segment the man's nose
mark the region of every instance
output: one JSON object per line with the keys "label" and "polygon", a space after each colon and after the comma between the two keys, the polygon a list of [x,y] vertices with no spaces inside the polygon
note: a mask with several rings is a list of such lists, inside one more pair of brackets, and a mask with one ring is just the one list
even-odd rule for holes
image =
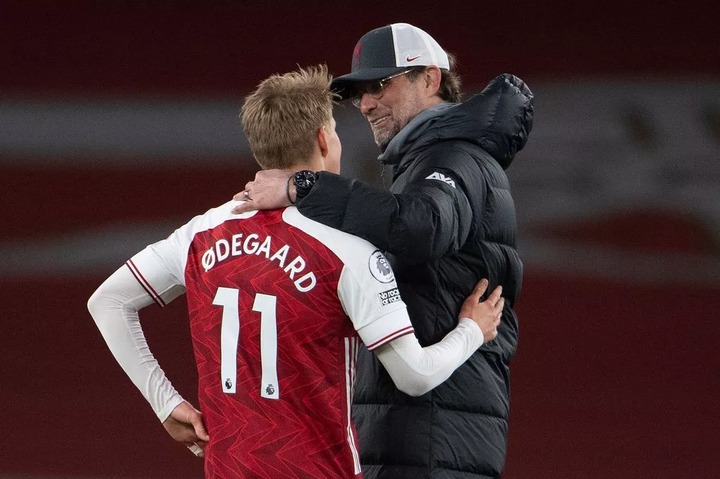
{"label": "man's nose", "polygon": [[374,109],[377,105],[377,100],[371,95],[365,92],[361,97],[359,107],[361,113],[365,115]]}

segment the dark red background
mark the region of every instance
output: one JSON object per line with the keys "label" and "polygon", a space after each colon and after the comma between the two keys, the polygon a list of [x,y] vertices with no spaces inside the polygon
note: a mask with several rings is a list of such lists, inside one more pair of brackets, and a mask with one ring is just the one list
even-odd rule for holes
{"label": "dark red background", "polygon": [[490,2],[369,1],[363,2],[218,0],[207,5],[185,0],[116,0],[112,2],[35,0],[5,0],[0,8],[3,47],[0,51],[0,87],[5,93],[28,89],[34,92],[127,93],[169,93],[244,92],[269,74],[325,61],[336,74],[345,73],[350,65],[350,53],[361,33],[388,23],[407,22],[423,27],[460,58],[460,71],[469,85],[484,85],[499,72],[510,71],[524,78],[623,75],[720,74],[720,47],[714,36],[717,20],[712,2],[650,1],[564,1],[547,3],[518,1]]}

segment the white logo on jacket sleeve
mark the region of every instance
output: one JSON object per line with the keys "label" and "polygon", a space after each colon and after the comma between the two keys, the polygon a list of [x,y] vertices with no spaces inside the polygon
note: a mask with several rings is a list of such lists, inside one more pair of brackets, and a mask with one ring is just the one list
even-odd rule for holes
{"label": "white logo on jacket sleeve", "polygon": [[369,269],[373,277],[381,283],[391,283],[394,279],[393,271],[384,255],[378,249],[371,254],[369,261]]}
{"label": "white logo on jacket sleeve", "polygon": [[438,172],[435,172],[431,174],[425,179],[430,179],[439,180],[444,182],[455,188],[456,186],[455,182],[453,179]]}

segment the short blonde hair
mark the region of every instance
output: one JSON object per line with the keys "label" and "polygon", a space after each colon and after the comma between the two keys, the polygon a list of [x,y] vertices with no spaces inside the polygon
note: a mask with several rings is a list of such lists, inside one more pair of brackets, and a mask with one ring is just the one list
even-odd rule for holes
{"label": "short blonde hair", "polygon": [[328,72],[327,65],[318,65],[283,74],[275,74],[261,82],[253,92],[247,97],[241,110],[242,125],[251,150],[258,164],[264,169],[289,168],[299,163],[307,161],[312,155],[315,144],[317,130],[331,121],[334,95],[331,90],[332,77]]}

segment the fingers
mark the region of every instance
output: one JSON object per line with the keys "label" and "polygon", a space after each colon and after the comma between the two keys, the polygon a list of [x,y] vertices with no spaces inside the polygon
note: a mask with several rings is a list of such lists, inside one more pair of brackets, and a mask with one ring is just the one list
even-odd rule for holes
{"label": "fingers", "polygon": [[497,317],[498,323],[499,323],[504,307],[505,302],[505,298],[501,297],[495,305],[494,310]]}
{"label": "fingers", "polygon": [[496,338],[498,333],[497,328],[495,328],[491,331],[490,331],[484,339],[484,343],[487,343],[495,339]]}
{"label": "fingers", "polygon": [[200,413],[193,418],[192,423],[195,433],[198,438],[203,441],[209,441],[209,437]]}
{"label": "fingers", "polygon": [[501,297],[493,307],[493,319],[492,324],[493,328],[485,339],[485,343],[493,340],[497,337],[498,333],[498,328],[500,324],[505,301],[505,299]]}
{"label": "fingers", "polygon": [[[243,201],[247,202],[250,198],[250,191],[254,181],[250,181],[246,183],[246,184],[243,190],[233,196],[234,201]],[[239,214],[243,212],[248,211],[253,208],[246,207],[248,205],[242,205],[236,206],[233,210],[233,214]]]}
{"label": "fingers", "polygon": [[476,306],[480,303],[480,298],[484,293],[487,287],[488,283],[488,279],[481,279],[475,286],[473,290],[470,295],[466,298],[461,306],[460,315],[459,317],[472,317],[472,312]]}
{"label": "fingers", "polygon": [[188,408],[187,406],[186,424],[190,425],[192,430],[190,441],[185,445],[198,457],[204,457],[204,449],[205,445],[210,439],[205,427],[202,416],[202,413],[187,402]]}
{"label": "fingers", "polygon": [[232,212],[234,214],[242,214],[255,209],[249,202],[244,201],[233,207]]}
{"label": "fingers", "polygon": [[[478,302],[487,289],[489,282],[487,279],[483,278],[477,283],[472,292],[469,298],[475,298]],[[498,302],[501,297],[502,293],[502,286],[498,285],[491,293],[486,300],[489,304],[494,306]]]}
{"label": "fingers", "polygon": [[251,189],[253,185],[254,181],[250,181],[248,182],[247,182],[243,190],[233,196],[233,199],[239,201],[247,199],[246,195]]}
{"label": "fingers", "polygon": [[492,292],[488,297],[486,301],[490,303],[491,305],[495,305],[501,298],[502,292],[502,286],[498,285]]}
{"label": "fingers", "polygon": [[502,286],[498,285],[488,296],[484,302],[479,302],[482,295],[487,289],[489,283],[487,279],[482,279],[475,287],[471,295],[466,301],[470,302],[470,298],[473,298],[472,302],[476,305],[485,307],[485,321],[484,326],[478,323],[483,330],[485,343],[492,341],[497,337],[505,302],[505,298],[502,297]]}
{"label": "fingers", "polygon": [[203,420],[202,413],[189,403],[187,403],[185,424],[189,425],[194,434],[193,441],[200,440],[205,441],[209,441],[209,436],[206,430]]}
{"label": "fingers", "polygon": [[487,279],[483,278],[476,284],[474,288],[469,297],[474,299],[478,302],[487,289],[489,282]]}
{"label": "fingers", "polygon": [[204,457],[204,452],[203,447],[199,445],[196,443],[191,443],[193,444],[186,445],[190,451],[198,457]]}

